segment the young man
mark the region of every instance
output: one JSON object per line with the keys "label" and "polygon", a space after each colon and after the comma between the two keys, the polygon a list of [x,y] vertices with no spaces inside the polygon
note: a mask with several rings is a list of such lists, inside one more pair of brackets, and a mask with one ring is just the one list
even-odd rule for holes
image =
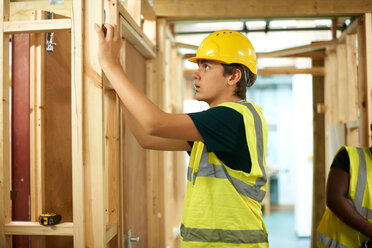
{"label": "young man", "polygon": [[178,150],[191,151],[181,232],[183,248],[191,248],[206,247],[210,248],[235,247],[268,247],[267,231],[262,219],[261,202],[265,194],[266,185],[265,159],[267,140],[267,126],[260,107],[245,101],[246,88],[252,85],[256,79],[257,63],[253,47],[248,39],[238,32],[227,30],[218,31],[208,36],[199,47],[196,56],[189,60],[198,64],[200,68],[194,73],[195,83],[196,99],[205,101],[212,107],[204,112],[189,114],[171,114],[163,112],[134,87],[122,69],[118,59],[121,42],[116,26],[106,24],[107,32],[106,37],[99,26],[95,25],[99,41],[98,57],[103,70],[114,87],[122,102],[127,116],[126,121],[140,144],[145,148],[163,150]]}
{"label": "young man", "polygon": [[372,148],[346,147],[341,147],[334,158],[328,178],[327,187],[327,208],[318,227],[317,238],[319,248],[324,247],[347,248],[372,247],[371,242],[365,243],[372,238],[372,152]]}

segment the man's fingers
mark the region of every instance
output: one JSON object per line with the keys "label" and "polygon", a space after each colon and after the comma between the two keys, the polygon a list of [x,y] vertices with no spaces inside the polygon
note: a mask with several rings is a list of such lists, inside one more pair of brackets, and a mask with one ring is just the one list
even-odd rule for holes
{"label": "man's fingers", "polygon": [[94,27],[97,33],[100,40],[104,39],[104,34],[101,28],[98,24],[96,24],[95,22]]}
{"label": "man's fingers", "polygon": [[114,40],[116,40],[120,39],[120,36],[119,31],[116,24],[114,24]]}
{"label": "man's fingers", "polygon": [[113,39],[114,29],[112,25],[108,24],[104,24],[104,26],[105,26],[107,30],[106,37],[107,40],[111,40]]}

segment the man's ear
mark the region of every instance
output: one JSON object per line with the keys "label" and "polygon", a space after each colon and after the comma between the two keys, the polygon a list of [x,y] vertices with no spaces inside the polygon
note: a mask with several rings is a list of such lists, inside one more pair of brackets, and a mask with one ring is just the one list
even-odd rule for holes
{"label": "man's ear", "polygon": [[236,85],[240,80],[242,76],[242,73],[240,69],[235,69],[232,75],[229,76],[228,84],[232,86],[232,85]]}

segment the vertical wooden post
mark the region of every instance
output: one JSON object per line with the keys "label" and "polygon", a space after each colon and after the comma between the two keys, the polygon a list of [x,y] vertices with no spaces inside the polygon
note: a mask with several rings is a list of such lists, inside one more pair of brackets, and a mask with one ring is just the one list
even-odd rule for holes
{"label": "vertical wooden post", "polygon": [[10,185],[10,146],[9,123],[9,86],[10,82],[9,75],[9,35],[4,34],[3,25],[3,21],[9,21],[9,0],[0,0],[0,50],[0,76],[1,80],[0,95],[0,164],[0,247],[10,247],[11,243],[10,238],[5,235],[4,230],[4,224],[11,222],[10,197],[9,199]]}
{"label": "vertical wooden post", "polygon": [[365,16],[365,21],[366,43],[366,58],[367,76],[367,111],[368,115],[367,120],[368,140],[366,143],[367,146],[372,146],[372,69],[371,71],[372,65],[372,13],[366,13]]}
{"label": "vertical wooden post", "polygon": [[[317,108],[318,104],[324,104],[324,76],[313,76],[313,111],[314,125],[313,129],[314,135],[314,150],[313,183],[313,197],[312,220],[311,248],[316,248],[316,229],[321,219],[325,209],[325,186],[326,178],[325,147],[325,114],[321,112],[318,112]],[[324,59],[312,60],[312,66],[324,66]]]}
{"label": "vertical wooden post", "polygon": [[72,44],[71,49],[72,56],[71,57],[71,101],[72,135],[72,173],[73,195],[73,212],[74,234],[74,247],[85,247],[85,201],[84,179],[83,156],[83,61],[84,57],[83,50],[83,0],[73,0],[72,6],[73,14],[72,18],[71,43]]}
{"label": "vertical wooden post", "polygon": [[[30,56],[30,132],[30,176],[31,212],[31,221],[37,222],[39,217],[44,211],[45,202],[44,179],[45,160],[44,157],[44,90],[44,63],[45,35],[41,33],[30,34],[30,43],[31,47]],[[35,236],[32,239],[32,246],[45,247],[45,237]],[[33,20],[40,20],[44,19],[45,15],[42,11],[33,11]]]}
{"label": "vertical wooden post", "polygon": [[371,94],[372,82],[372,71],[368,68],[371,68],[372,64],[372,28],[371,13],[366,13],[363,19],[359,20],[357,31],[358,33],[358,42],[359,76],[359,98],[360,120],[360,128],[361,146],[367,147],[372,144],[371,138],[371,134],[370,125],[372,121],[370,112],[372,107],[372,98]]}
{"label": "vertical wooden post", "polygon": [[101,69],[96,56],[97,52],[98,42],[93,25],[96,22],[99,26],[103,21],[103,1],[96,1],[93,5],[90,1],[85,0],[83,4],[84,8],[83,29],[82,33],[84,38],[83,43],[83,63],[84,69],[83,84],[83,161],[85,173],[84,182],[85,209],[84,213],[85,221],[85,246],[92,247],[106,247],[106,222],[105,215],[106,209],[105,193],[107,188],[105,183],[106,173],[104,162],[104,146],[103,103],[103,86]]}
{"label": "vertical wooden post", "polygon": [[[347,106],[347,122],[349,126],[349,123],[358,121],[358,84],[357,73],[356,40],[356,34],[351,34],[346,36],[346,48],[347,56],[346,60],[347,64],[347,89],[346,89],[348,97]],[[358,127],[348,127],[347,131],[346,144],[349,146],[359,146],[359,136]]]}

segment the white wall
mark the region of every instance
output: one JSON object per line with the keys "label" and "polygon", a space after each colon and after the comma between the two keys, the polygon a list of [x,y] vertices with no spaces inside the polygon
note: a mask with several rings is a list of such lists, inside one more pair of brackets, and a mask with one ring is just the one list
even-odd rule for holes
{"label": "white wall", "polygon": [[312,79],[311,75],[295,75],[293,81],[293,95],[294,119],[295,129],[294,127],[295,139],[294,141],[295,145],[294,155],[296,167],[296,179],[295,221],[295,231],[298,236],[311,236],[312,204],[313,167],[313,122],[312,99]]}

